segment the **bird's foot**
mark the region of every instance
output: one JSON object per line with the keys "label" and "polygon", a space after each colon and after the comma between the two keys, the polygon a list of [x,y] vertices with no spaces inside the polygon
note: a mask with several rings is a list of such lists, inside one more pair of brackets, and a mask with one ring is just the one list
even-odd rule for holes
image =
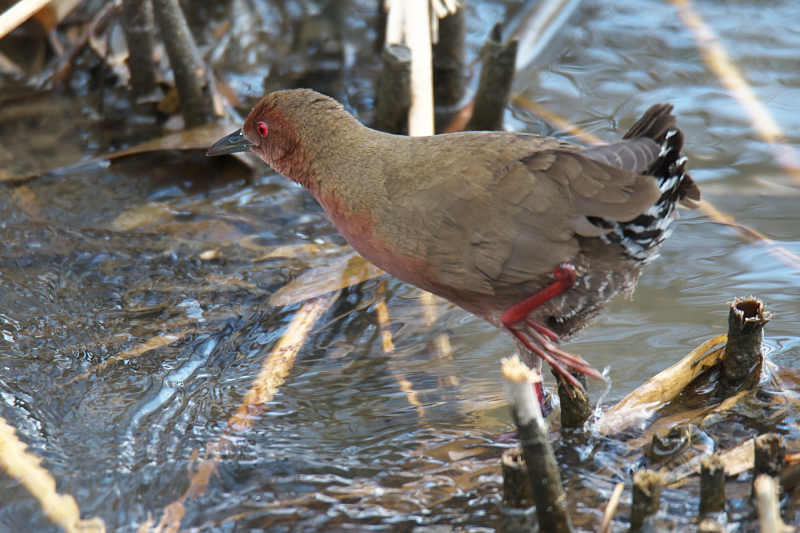
{"label": "bird's foot", "polygon": [[[523,329],[516,324],[506,326],[523,344],[527,349],[547,362],[553,369],[559,379],[563,379],[566,383],[582,394],[586,391],[583,386],[571,373],[570,369],[580,372],[590,377],[605,381],[606,379],[599,371],[579,356],[569,353],[562,349],[553,342],[553,337],[558,338],[553,332],[537,323],[535,328],[527,319],[524,324],[529,327]],[[551,335],[541,332],[547,330]]]}
{"label": "bird's foot", "polygon": [[[500,318],[505,327],[529,350],[550,364],[554,371],[579,392],[585,392],[583,386],[568,370],[572,369],[594,378],[605,380],[601,373],[580,357],[569,353],[557,346],[559,339],[558,335],[548,328],[527,317],[533,310],[550,300],[568,291],[574,286],[577,275],[575,266],[570,263],[562,263],[552,271],[555,279],[552,283],[504,311]],[[537,394],[542,395],[537,388]]]}

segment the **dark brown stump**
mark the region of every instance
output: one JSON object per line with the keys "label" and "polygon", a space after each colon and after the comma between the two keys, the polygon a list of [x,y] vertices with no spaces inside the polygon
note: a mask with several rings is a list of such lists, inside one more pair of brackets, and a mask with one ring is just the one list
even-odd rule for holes
{"label": "dark brown stump", "polygon": [[154,32],[154,26],[153,9],[150,0],[123,0],[124,16],[124,30],[128,41],[129,55],[127,62],[131,73],[131,91],[134,103],[140,99],[153,96],[156,91],[156,69],[153,57],[153,47],[152,36]]}
{"label": "dark brown stump", "polygon": [[410,77],[411,71],[411,49],[404,45],[392,44],[386,44],[382,53],[383,67],[377,99],[376,120],[376,129],[393,134],[404,134],[407,130],[408,115],[411,99]]}
{"label": "dark brown stump", "polygon": [[482,51],[482,69],[472,117],[467,127],[468,130],[479,131],[498,131],[503,129],[503,117],[509,101],[514,73],[517,49],[517,41],[513,40],[506,44],[502,44],[502,25],[498,23],[493,29]]}
{"label": "dark brown stump", "polygon": [[647,517],[654,514],[660,509],[661,477],[657,472],[650,470],[639,470],[634,475],[633,479],[634,485],[633,490],[631,512],[631,524],[630,531],[635,532],[639,530]]}
{"label": "dark brown stump", "polygon": [[203,83],[200,74],[202,70],[195,42],[190,31],[186,20],[177,0],[153,0],[154,15],[157,20],[174,75],[176,87],[180,100],[181,111],[187,129],[207,123],[210,112],[210,105],[207,106],[203,90]]}
{"label": "dark brown stump", "polygon": [[432,48],[432,54],[434,105],[443,112],[442,121],[447,123],[464,98],[466,90],[465,43],[465,22],[466,2],[461,0],[457,11],[439,20],[439,38]]}
{"label": "dark brown stump", "polygon": [[508,449],[503,453],[501,460],[503,480],[503,495],[507,507],[512,508],[527,509],[533,505],[533,498],[527,468],[523,458],[523,453],[521,448],[517,447],[516,448]]}
{"label": "dark brown stump", "polygon": [[503,362],[502,375],[510,408],[517,426],[527,469],[540,530],[552,533],[573,533],[573,527],[567,508],[567,499],[561,483],[560,475],[553,451],[547,439],[547,429],[528,377],[528,370],[516,356]]}
{"label": "dark brown stump", "polygon": [[[588,393],[585,392],[582,394],[567,386],[563,380],[559,380],[557,390],[559,396],[561,408],[561,424],[563,428],[578,429],[582,429],[592,413],[592,407]],[[571,372],[586,389],[587,385],[587,379],[584,374],[577,372]]]}
{"label": "dark brown stump", "polygon": [[690,433],[689,428],[682,426],[677,426],[670,429],[665,435],[654,434],[650,444],[644,454],[653,465],[663,462],[675,456],[680,453],[689,445],[690,439]]}
{"label": "dark brown stump", "polygon": [[701,457],[700,497],[699,516],[715,513],[720,513],[725,511],[725,495],[724,491],[725,475],[724,464],[718,454],[708,455]]}
{"label": "dark brown stump", "polygon": [[763,329],[772,317],[771,313],[767,312],[765,304],[752,296],[748,298],[737,298],[730,304],[728,337],[720,377],[720,389],[724,395],[728,396],[743,386],[751,376],[759,376],[762,352],[761,347],[763,336]]}

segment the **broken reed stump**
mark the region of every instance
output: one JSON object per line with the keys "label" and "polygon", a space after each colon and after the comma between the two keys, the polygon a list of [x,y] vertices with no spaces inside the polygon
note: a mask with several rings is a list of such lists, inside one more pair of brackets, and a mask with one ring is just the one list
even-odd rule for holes
{"label": "broken reed stump", "polygon": [[134,104],[141,99],[152,96],[156,93],[156,67],[153,57],[153,46],[154,22],[153,9],[150,0],[123,0],[123,26],[128,43],[129,55],[127,61],[131,74],[131,92]]}
{"label": "broken reed stump", "polygon": [[440,121],[449,123],[464,98],[466,91],[465,40],[466,30],[466,0],[460,0],[456,12],[439,19],[438,42],[432,46],[432,67],[434,104],[437,108],[437,117]]}
{"label": "broken reed stump", "polygon": [[652,470],[639,470],[634,474],[633,481],[634,482],[632,499],[630,532],[635,532],[641,529],[647,517],[656,513],[660,508],[661,484],[661,474]]}
{"label": "broken reed stump", "polygon": [[682,426],[676,426],[672,428],[663,436],[657,433],[654,434],[652,439],[645,452],[645,456],[650,462],[653,465],[663,462],[681,453],[690,444],[690,433],[689,428]]}
{"label": "broken reed stump", "polygon": [[762,353],[763,328],[772,317],[772,313],[767,312],[765,304],[758,299],[752,296],[748,298],[737,298],[730,303],[728,336],[720,376],[719,389],[724,395],[728,396],[743,386],[751,376],[759,376]]}
{"label": "broken reed stump", "polygon": [[501,460],[503,483],[503,494],[506,506],[510,508],[523,509],[527,509],[533,505],[533,498],[529,480],[527,467],[524,461],[522,449],[518,447],[505,450],[502,455]]}
{"label": "broken reed stump", "polygon": [[408,113],[411,102],[411,49],[404,45],[386,43],[383,49],[382,55],[383,67],[379,83],[375,123],[378,130],[394,134],[405,134],[407,130]]}
{"label": "broken reed stump", "polygon": [[[561,415],[561,424],[562,428],[576,429],[583,429],[585,423],[592,414],[592,407],[588,392],[581,393],[577,391],[572,387],[566,386],[564,381],[559,379],[557,390],[560,399]],[[583,386],[585,390],[587,386],[587,379],[584,373],[577,372],[570,372]],[[558,374],[553,370],[553,374],[558,378]]]}
{"label": "broken reed stump", "polygon": [[571,518],[568,513],[566,495],[561,484],[560,475],[553,451],[547,439],[547,429],[529,379],[529,370],[516,356],[503,360],[501,372],[510,409],[516,423],[526,465],[540,531],[546,531],[550,533],[573,533]]}
{"label": "broken reed stump", "polygon": [[[786,443],[784,437],[775,433],[766,433],[758,436],[754,438],[754,482],[759,476],[766,475],[779,481],[781,470],[785,461],[786,449]],[[755,483],[753,486],[753,495],[755,495]]]}
{"label": "broken reed stump", "polygon": [[508,106],[514,73],[517,50],[517,41],[513,40],[506,44],[502,44],[502,26],[499,22],[494,27],[482,51],[482,68],[472,116],[466,128],[473,131],[499,131],[503,129],[503,119],[505,111]]}
{"label": "broken reed stump", "polygon": [[208,122],[211,106],[207,104],[203,89],[202,73],[203,69],[199,60],[199,54],[185,17],[179,5],[177,0],[152,0],[154,12],[174,75],[175,85],[179,95],[181,111],[187,129],[202,125]]}
{"label": "broken reed stump", "polygon": [[725,511],[725,494],[724,490],[725,476],[725,471],[724,464],[718,453],[702,455],[701,462],[700,489],[700,498],[699,513],[700,517],[711,514],[721,513]]}

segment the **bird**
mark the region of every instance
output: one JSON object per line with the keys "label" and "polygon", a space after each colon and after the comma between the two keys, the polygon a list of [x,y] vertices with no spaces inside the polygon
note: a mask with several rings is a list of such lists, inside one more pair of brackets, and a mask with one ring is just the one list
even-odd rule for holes
{"label": "bird", "polygon": [[[461,132],[413,138],[383,133],[363,125],[336,100],[306,88],[271,92],[253,107],[241,129],[219,140],[206,153],[210,156],[250,151],[280,174],[304,187],[316,198],[340,234],[362,256],[391,275],[445,299],[510,334],[527,365],[539,371],[543,360],[548,362],[559,380],[578,392],[585,391],[573,372],[604,380],[603,375],[581,357],[563,350],[561,343],[586,327],[616,294],[632,292],[644,266],[658,255],[658,247],[673,229],[677,204],[696,209],[701,191],[686,170],[687,158],[681,154],[684,136],[677,127],[672,104],[653,104],[619,142],[589,148],[551,137],[516,132]],[[536,387],[541,400],[545,394],[540,386]]]}

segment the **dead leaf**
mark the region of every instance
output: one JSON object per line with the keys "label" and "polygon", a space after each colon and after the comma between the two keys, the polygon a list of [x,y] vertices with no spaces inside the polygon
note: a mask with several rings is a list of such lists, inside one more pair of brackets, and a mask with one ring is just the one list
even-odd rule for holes
{"label": "dead leaf", "polygon": [[162,224],[176,217],[179,214],[173,210],[169,204],[161,203],[150,203],[137,206],[117,216],[111,225],[112,229],[119,231],[129,231],[134,229],[158,224]]}
{"label": "dead leaf", "polygon": [[[0,171],[0,182],[21,182],[55,170],[67,170],[72,167],[107,161],[111,161],[128,156],[159,151],[184,150],[206,150],[217,141],[242,126],[226,121],[220,121],[207,124],[188,130],[175,133],[129,148],[107,153],[100,156],[78,162],[72,165],[61,166],[38,172],[16,176],[9,173]],[[256,157],[246,153],[231,154],[252,169],[258,164]]]}
{"label": "dead leaf", "polygon": [[218,248],[216,249],[210,250],[203,252],[199,254],[199,258],[206,261],[220,258],[223,255],[221,250]]}
{"label": "dead leaf", "polygon": [[[268,248],[269,252],[251,261],[256,262],[277,258],[296,258],[311,255],[329,255],[342,252],[348,250],[350,246],[342,246],[331,243],[305,243],[307,244],[289,245]],[[255,244],[251,243],[249,239],[239,243],[245,249],[256,251],[262,250],[265,248]]]}
{"label": "dead leaf", "polygon": [[20,185],[14,189],[13,199],[16,205],[31,219],[37,219],[41,211],[41,207],[34,192],[24,185]]}
{"label": "dead leaf", "polygon": [[385,274],[382,270],[370,263],[355,252],[352,252],[330,264],[310,269],[294,280],[283,287],[270,298],[269,306],[287,306],[349,287]]}

